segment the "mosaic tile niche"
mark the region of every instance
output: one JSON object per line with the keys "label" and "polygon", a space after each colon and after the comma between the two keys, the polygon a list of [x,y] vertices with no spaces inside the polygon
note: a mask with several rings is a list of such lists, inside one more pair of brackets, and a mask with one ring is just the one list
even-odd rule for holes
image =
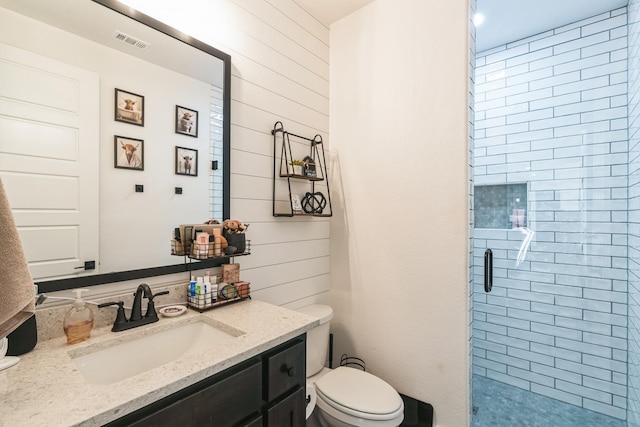
{"label": "mosaic tile niche", "polygon": [[475,186],[474,203],[474,220],[475,228],[509,229],[527,226],[527,183],[518,183],[516,184],[488,185]]}

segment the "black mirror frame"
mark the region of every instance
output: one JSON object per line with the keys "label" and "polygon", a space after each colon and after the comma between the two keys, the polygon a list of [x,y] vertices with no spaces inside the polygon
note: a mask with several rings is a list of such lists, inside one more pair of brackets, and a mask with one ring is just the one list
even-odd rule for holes
{"label": "black mirror frame", "polygon": [[[223,219],[230,219],[230,146],[231,56],[211,46],[185,34],[153,18],[114,0],[92,0],[92,1],[115,11],[184,43],[222,60],[224,64],[223,113]],[[190,262],[185,262],[178,264],[148,268],[84,276],[80,277],[37,282],[39,292],[51,292],[145,278],[189,271],[216,267],[230,262],[227,258]]]}

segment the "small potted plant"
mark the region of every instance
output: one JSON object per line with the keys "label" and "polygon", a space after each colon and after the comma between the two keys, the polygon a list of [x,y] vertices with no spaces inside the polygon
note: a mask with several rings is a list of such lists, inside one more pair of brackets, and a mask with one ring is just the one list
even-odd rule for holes
{"label": "small potted plant", "polygon": [[225,220],[222,225],[223,225],[222,234],[225,238],[229,246],[224,251],[229,255],[236,253],[244,253],[246,241],[245,238],[245,233],[249,225],[236,220]]}
{"label": "small potted plant", "polygon": [[294,159],[289,163],[292,167],[293,175],[303,175],[303,170],[304,162],[300,160]]}

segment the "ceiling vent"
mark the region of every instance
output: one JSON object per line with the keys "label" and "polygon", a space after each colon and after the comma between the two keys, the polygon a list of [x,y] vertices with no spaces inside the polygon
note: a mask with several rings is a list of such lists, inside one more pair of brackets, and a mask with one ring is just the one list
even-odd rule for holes
{"label": "ceiling vent", "polygon": [[115,30],[112,35],[112,38],[130,46],[143,50],[144,50],[150,46],[150,43],[141,40],[118,30]]}

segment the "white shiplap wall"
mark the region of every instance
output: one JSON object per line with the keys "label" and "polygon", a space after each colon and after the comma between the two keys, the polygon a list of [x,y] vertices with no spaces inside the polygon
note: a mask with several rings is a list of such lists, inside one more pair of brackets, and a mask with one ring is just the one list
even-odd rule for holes
{"label": "white shiplap wall", "polygon": [[271,200],[273,152],[271,130],[276,121],[282,121],[289,132],[312,137],[319,133],[328,147],[329,134],[329,30],[291,0],[216,0],[191,4],[188,9],[177,3],[127,2],[144,12],[231,55],[232,59],[231,152],[231,216],[251,224],[248,231],[252,244],[252,256],[236,259],[241,265],[243,279],[251,282],[253,298],[294,308],[314,302],[328,302],[329,276],[329,218],[273,218]]}

